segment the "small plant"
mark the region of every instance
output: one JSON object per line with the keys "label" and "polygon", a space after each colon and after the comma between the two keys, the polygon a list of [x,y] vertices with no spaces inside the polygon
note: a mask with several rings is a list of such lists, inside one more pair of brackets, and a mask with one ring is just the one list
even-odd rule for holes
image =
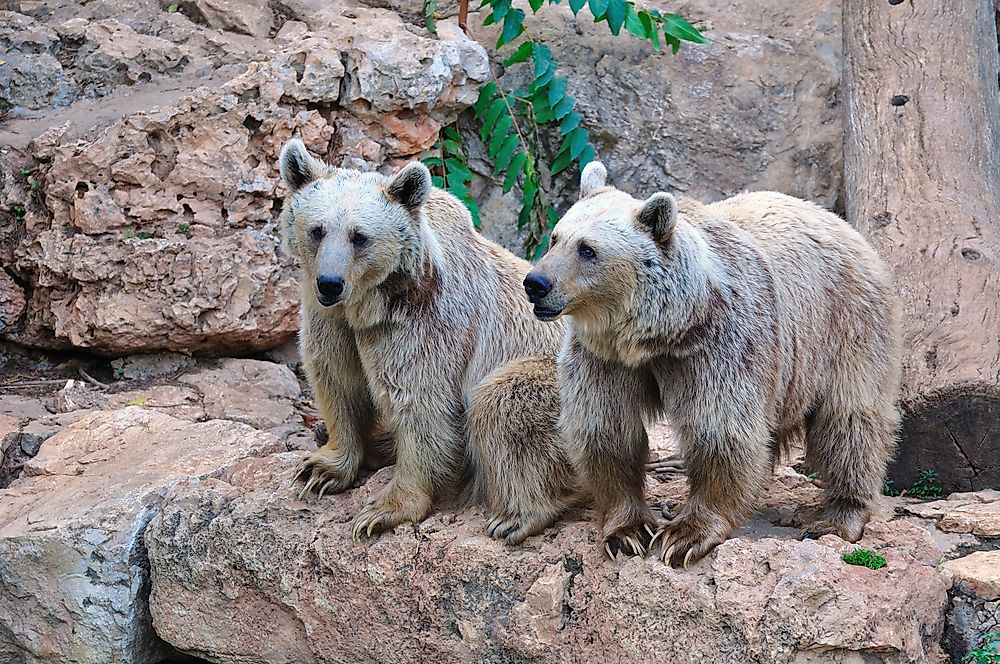
{"label": "small plant", "polygon": [[925,500],[935,499],[941,497],[943,493],[943,489],[938,483],[937,472],[933,469],[924,469],[919,475],[917,479],[914,483],[905,493],[906,495]]}
{"label": "small plant", "polygon": [[24,221],[26,214],[26,209],[23,204],[16,203],[11,206],[10,211],[11,213],[17,221]]}
{"label": "small plant", "polygon": [[892,480],[886,479],[883,480],[881,494],[892,497],[896,497],[901,495],[901,491],[894,488]]}
{"label": "small plant", "polygon": [[113,369],[113,378],[116,380],[123,380],[125,377],[125,371],[123,367],[118,367]]}
{"label": "small plant", "polygon": [[191,229],[189,223],[184,222],[184,223],[179,224],[178,229],[178,233],[185,235],[189,235]]}
{"label": "small plant", "polygon": [[153,233],[145,231],[140,231],[136,233],[136,235],[139,239],[149,239],[153,237]]}
{"label": "small plant", "polygon": [[177,4],[169,4],[167,8],[167,12],[170,13],[176,13],[179,9],[179,5]]}
{"label": "small plant", "polygon": [[32,171],[32,169],[27,167],[20,167],[19,172],[22,176],[26,176],[30,174]]}
{"label": "small plant", "polygon": [[815,471],[809,473],[805,476],[809,479],[814,480],[818,480],[819,478],[819,473]]}
{"label": "small plant", "polygon": [[1000,664],[1000,631],[995,631],[984,636],[984,643],[979,647],[969,652],[963,661],[967,664]]}
{"label": "small plant", "polygon": [[124,228],[122,232],[124,238],[130,239],[135,237],[135,230],[130,227],[128,228]]}
{"label": "small plant", "polygon": [[853,565],[863,566],[873,570],[881,569],[887,566],[887,562],[885,558],[876,554],[873,550],[858,548],[853,551],[843,554],[842,558],[845,563]]}
{"label": "small plant", "polygon": [[423,159],[423,163],[432,171],[432,181],[435,186],[446,190],[461,200],[469,210],[475,226],[480,227],[479,209],[467,188],[473,177],[473,173],[469,168],[461,143],[461,138],[456,126],[448,126],[443,129],[435,146],[433,156]]}
{"label": "small plant", "polygon": [[144,405],[150,401],[150,397],[144,396],[139,396],[141,397],[136,397],[128,401],[127,404],[129,406],[140,406]]}

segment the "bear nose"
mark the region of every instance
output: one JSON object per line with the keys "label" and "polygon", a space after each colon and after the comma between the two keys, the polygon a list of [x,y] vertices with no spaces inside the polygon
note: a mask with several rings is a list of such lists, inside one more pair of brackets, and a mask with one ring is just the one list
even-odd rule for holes
{"label": "bear nose", "polygon": [[537,303],[549,293],[552,289],[553,285],[551,281],[544,276],[531,272],[525,278],[523,284],[529,299],[532,303]]}
{"label": "bear nose", "polygon": [[325,306],[329,306],[335,304],[344,291],[344,282],[342,278],[331,276],[323,275],[317,278],[317,289],[320,295],[320,303]]}

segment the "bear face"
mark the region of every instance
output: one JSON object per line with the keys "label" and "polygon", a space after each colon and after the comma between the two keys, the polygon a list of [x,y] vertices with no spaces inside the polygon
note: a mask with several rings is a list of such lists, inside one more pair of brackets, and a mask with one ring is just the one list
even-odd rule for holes
{"label": "bear face", "polygon": [[279,161],[281,174],[292,193],[287,197],[282,220],[287,247],[300,258],[306,282],[314,285],[312,292],[320,305],[328,307],[360,301],[396,271],[419,272],[428,243],[422,208],[431,192],[431,177],[426,167],[415,161],[391,177],[330,167],[310,156],[301,141],[293,139],[283,147]]}
{"label": "bear face", "polygon": [[[705,287],[705,275],[701,242],[697,233],[691,233],[674,197],[661,191],[642,201],[606,185],[606,169],[598,162],[590,162],[581,176],[581,198],[559,221],[552,231],[549,250],[525,279],[525,289],[538,318],[549,321],[568,314],[582,339],[603,357],[633,365],[642,361],[636,342],[646,338],[669,338],[673,329],[684,330]],[[619,348],[607,347],[610,329],[622,341]]]}

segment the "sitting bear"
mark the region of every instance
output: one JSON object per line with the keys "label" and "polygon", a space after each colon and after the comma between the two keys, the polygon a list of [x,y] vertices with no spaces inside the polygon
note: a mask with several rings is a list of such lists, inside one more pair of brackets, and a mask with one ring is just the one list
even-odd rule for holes
{"label": "sitting bear", "polygon": [[[421,163],[410,163],[392,177],[331,167],[310,156],[301,141],[293,138],[280,151],[280,172],[290,191],[280,215],[286,244],[302,265],[300,347],[304,368],[329,434],[328,442],[302,460],[296,475],[305,482],[303,493],[341,492],[353,485],[363,465],[395,461],[395,472],[389,484],[361,509],[352,526],[355,538],[428,517],[435,499],[458,492],[469,471],[468,417],[476,387],[491,371],[522,357],[554,358],[564,329],[538,322],[522,292],[522,280],[531,265],[478,235],[467,210],[454,196],[433,187],[430,172]],[[481,439],[488,441],[497,434],[485,430]],[[507,421],[503,425],[518,428],[518,422]]]}

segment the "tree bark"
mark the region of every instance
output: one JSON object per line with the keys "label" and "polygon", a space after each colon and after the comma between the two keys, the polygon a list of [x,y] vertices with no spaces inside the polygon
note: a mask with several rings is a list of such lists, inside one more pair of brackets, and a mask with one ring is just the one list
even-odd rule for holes
{"label": "tree bark", "polygon": [[935,469],[946,491],[1000,487],[1000,180],[1000,70],[994,0],[845,0],[843,8],[846,112],[845,179],[848,220],[864,233],[893,269],[902,298],[904,362],[902,400],[903,421],[899,451],[890,475],[899,489],[912,483],[921,470]]}

